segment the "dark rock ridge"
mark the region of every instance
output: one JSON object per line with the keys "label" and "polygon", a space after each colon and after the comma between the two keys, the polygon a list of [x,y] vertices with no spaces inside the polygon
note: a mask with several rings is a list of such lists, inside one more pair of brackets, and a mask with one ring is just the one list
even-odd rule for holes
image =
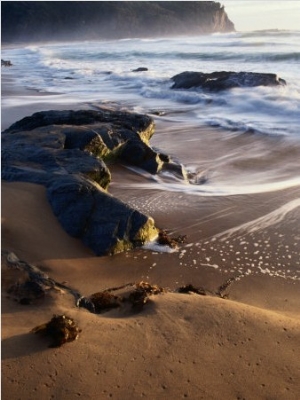
{"label": "dark rock ridge", "polygon": [[18,41],[25,42],[47,40],[91,40],[132,37],[155,37],[172,35],[199,34],[234,31],[234,25],[229,19],[223,7],[220,3],[212,1],[98,1],[78,1],[74,2],[60,1],[1,1],[2,42],[14,42]]}
{"label": "dark rock ridge", "polygon": [[174,83],[171,89],[181,89],[200,88],[212,91],[219,91],[239,87],[271,86],[286,85],[286,81],[278,77],[276,74],[268,73],[240,72],[224,71],[209,73],[186,71],[172,77],[171,79]]}
{"label": "dark rock ridge", "polygon": [[15,123],[2,133],[2,179],[9,181],[22,181],[41,184],[46,187],[49,203],[64,229],[72,236],[80,239],[98,255],[111,254],[140,245],[156,237],[158,232],[151,217],[142,214],[107,193],[111,177],[106,164],[115,160],[120,160],[142,168],[153,174],[170,169],[182,177],[185,173],[183,166],[173,163],[169,156],[153,151],[148,142],[154,132],[154,122],[150,117],[133,113],[100,109],[96,111],[91,110],[75,111],[56,111],[38,112]]}
{"label": "dark rock ridge", "polygon": [[[97,176],[96,167],[99,163],[99,159],[106,161],[112,161],[117,158],[129,164],[137,166],[154,175],[163,170],[178,171],[183,168],[172,161],[168,156],[155,151],[149,145],[149,141],[153,134],[155,128],[154,121],[148,116],[129,112],[113,111],[106,109],[101,109],[97,111],[89,110],[71,111],[52,111],[38,112],[11,125],[3,134],[14,133],[14,144],[4,135],[2,143],[12,147],[16,158],[17,154],[16,140],[21,145],[18,157],[23,158],[24,141],[31,141],[33,146],[37,144],[37,150],[31,150],[30,160],[34,159],[35,163],[40,161],[44,164],[49,157],[45,158],[41,148],[50,148],[59,150],[55,162],[61,164],[67,156],[69,172],[72,173],[70,164],[74,169],[74,173],[78,173],[76,162],[71,163],[72,153],[76,157],[85,158],[93,155],[92,161],[86,162],[93,167],[96,180],[102,187],[107,188],[109,182],[105,185],[101,183],[101,178]],[[50,165],[54,169],[54,163],[49,160],[50,164],[45,167],[48,171]],[[85,169],[93,168],[85,166],[84,173],[93,173]],[[10,156],[3,153],[4,158]],[[38,139],[34,138],[37,134]]]}
{"label": "dark rock ridge", "polygon": [[140,67],[131,71],[134,72],[143,72],[148,71],[148,68],[144,67]]}

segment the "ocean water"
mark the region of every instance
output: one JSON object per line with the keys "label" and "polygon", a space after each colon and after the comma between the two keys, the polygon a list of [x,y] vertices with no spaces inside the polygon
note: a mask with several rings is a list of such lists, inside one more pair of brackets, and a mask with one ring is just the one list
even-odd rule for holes
{"label": "ocean water", "polygon": [[[183,191],[197,195],[228,195],[264,192],[298,186],[300,182],[300,89],[299,76],[300,54],[300,31],[270,31],[241,32],[202,36],[153,39],[126,39],[122,40],[30,45],[20,48],[3,48],[2,58],[11,60],[14,66],[4,70],[16,80],[17,85],[33,89],[32,96],[11,96],[2,100],[2,109],[21,106],[27,103],[36,104],[36,112],[43,102],[52,103],[51,108],[65,104],[90,104],[94,107],[114,103],[137,112],[146,113],[162,112],[160,116],[155,115],[157,130],[150,144],[171,155],[193,172],[200,171],[207,180],[206,185],[188,185],[180,181],[167,179],[163,177],[148,177],[144,187],[175,191]],[[171,76],[184,71],[195,71],[210,72],[223,70],[262,72],[274,73],[288,82],[286,86],[272,87],[238,88],[216,93],[199,90],[172,90]],[[36,96],[34,91],[57,93],[51,96]],[[203,133],[203,127],[214,127],[211,133]],[[139,67],[148,68],[143,72],[132,72]]]}

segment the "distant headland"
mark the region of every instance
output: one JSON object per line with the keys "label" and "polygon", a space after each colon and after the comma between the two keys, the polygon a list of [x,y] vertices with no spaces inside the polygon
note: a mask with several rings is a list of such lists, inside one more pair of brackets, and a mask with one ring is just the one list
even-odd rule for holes
{"label": "distant headland", "polygon": [[114,39],[140,37],[163,37],[175,35],[194,35],[221,32],[230,32],[235,30],[234,25],[228,17],[223,6],[219,2],[209,1],[101,1],[96,2],[86,1],[65,1],[59,2],[47,1],[43,2],[35,1],[1,1],[2,43],[71,40],[89,40]]}

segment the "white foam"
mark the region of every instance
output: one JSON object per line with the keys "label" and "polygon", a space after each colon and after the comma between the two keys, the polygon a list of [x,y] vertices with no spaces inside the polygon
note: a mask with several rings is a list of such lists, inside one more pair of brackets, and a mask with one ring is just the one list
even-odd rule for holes
{"label": "white foam", "polygon": [[[164,181],[161,176],[148,174],[144,171],[140,173],[147,178],[152,180],[152,182],[142,183],[127,183],[122,185],[122,181],[117,185],[121,188],[130,190],[134,189],[153,190],[162,190],[172,192],[183,192],[190,195],[210,197],[211,196],[231,196],[247,194],[253,194],[273,192],[300,186],[300,176],[280,181],[270,182],[266,182],[259,184],[249,184],[237,185],[230,182],[226,183],[218,182],[220,183],[210,182],[200,185],[189,184],[187,181],[180,181],[175,177],[173,178],[174,182]],[[140,171],[136,168],[130,168],[131,170],[135,170],[136,173]]]}
{"label": "white foam", "polygon": [[150,241],[152,242],[147,242],[146,244],[142,246],[143,249],[152,251],[160,253],[171,253],[178,252],[178,249],[176,248],[171,248],[170,246],[166,245],[160,245],[155,241]]}

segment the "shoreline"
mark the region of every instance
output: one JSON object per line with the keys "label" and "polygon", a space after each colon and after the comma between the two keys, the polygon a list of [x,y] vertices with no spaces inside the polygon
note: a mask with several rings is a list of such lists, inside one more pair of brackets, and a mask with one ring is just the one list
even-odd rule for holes
{"label": "shoreline", "polygon": [[[212,295],[203,296],[168,293],[152,297],[149,305],[140,313],[124,313],[121,308],[98,315],[76,308],[70,295],[50,291],[45,300],[31,305],[20,305],[6,293],[11,277],[3,264],[2,281],[2,398],[18,398],[21,390],[23,399],[58,398],[73,399],[77,396],[92,399],[96,397],[121,399],[154,398],[167,398],[218,399],[221,392],[224,399],[241,398],[275,398],[296,399],[299,392],[300,375],[296,350],[299,346],[300,317],[299,280],[289,280],[267,274],[254,267],[253,272],[234,282],[228,290],[228,300]],[[137,249],[110,257],[96,257],[81,243],[64,232],[50,209],[43,187],[25,183],[2,182],[2,249],[15,252],[19,258],[38,266],[52,278],[76,288],[86,295],[129,282],[147,281],[173,290],[180,285],[191,283],[213,292],[229,278],[238,275],[247,261],[241,255],[240,241],[229,235],[227,241],[211,241],[215,236],[264,217],[299,198],[299,188],[255,195],[203,198],[138,189],[128,190],[119,187],[118,182],[129,182],[132,178],[138,181],[144,179],[118,165],[112,168],[113,182],[108,191],[123,201],[131,201],[139,208],[149,212],[159,226],[175,233],[188,235],[188,242],[175,253],[169,254],[143,249]],[[259,263],[259,256],[263,256],[264,264],[289,255],[295,260],[297,229],[298,206],[285,215],[282,220],[267,227],[265,236],[259,228],[246,238],[249,263]],[[30,333],[31,329],[61,312],[75,318],[82,330],[77,341],[56,349],[47,348],[48,342]],[[17,108],[11,115],[7,109],[6,121],[17,120],[17,115],[32,114],[37,105],[33,104],[28,108]],[[272,243],[282,244],[282,248],[272,248]],[[260,254],[255,259],[254,252],[260,250]],[[224,262],[219,252],[224,252]],[[289,253],[283,249],[289,245]]]}
{"label": "shoreline", "polygon": [[[34,88],[20,87],[15,78],[6,72],[2,72],[3,68],[14,68],[12,67],[2,67],[1,76],[1,108],[2,112],[1,119],[1,131],[5,130],[15,122],[38,111],[45,111],[53,108],[53,98],[55,98],[59,101],[56,104],[57,109],[65,109],[65,103],[60,100],[64,98],[64,93],[48,92],[38,90],[40,89]],[[14,96],[18,96],[18,102],[16,105],[12,102],[5,102]],[[32,102],[29,104],[22,104],[22,100],[23,96],[26,99],[31,98]],[[70,104],[70,108],[80,108],[80,104]]]}

